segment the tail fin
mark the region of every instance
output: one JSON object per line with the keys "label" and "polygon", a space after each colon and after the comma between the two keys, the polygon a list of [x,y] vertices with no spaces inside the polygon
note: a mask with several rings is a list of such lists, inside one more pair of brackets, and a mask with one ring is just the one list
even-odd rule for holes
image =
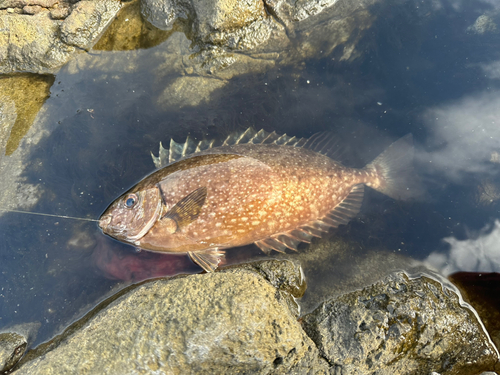
{"label": "tail fin", "polygon": [[380,179],[380,185],[375,189],[395,199],[407,199],[420,197],[422,193],[421,185],[413,167],[414,148],[412,134],[408,134],[392,144],[371,163],[366,166],[364,170],[375,171]]}

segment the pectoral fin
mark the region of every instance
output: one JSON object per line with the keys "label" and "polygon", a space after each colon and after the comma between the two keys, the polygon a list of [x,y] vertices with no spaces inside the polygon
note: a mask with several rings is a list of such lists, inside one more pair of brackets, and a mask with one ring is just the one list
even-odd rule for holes
{"label": "pectoral fin", "polygon": [[175,228],[183,228],[197,219],[205,202],[207,194],[207,187],[200,187],[185,197],[176,204],[163,216],[161,220],[165,220],[167,219],[172,220],[176,223],[177,227]]}
{"label": "pectoral fin", "polygon": [[211,249],[209,250],[193,252],[188,252],[189,257],[197,264],[201,267],[207,272],[214,272],[225,255],[223,251],[219,251],[218,249]]}

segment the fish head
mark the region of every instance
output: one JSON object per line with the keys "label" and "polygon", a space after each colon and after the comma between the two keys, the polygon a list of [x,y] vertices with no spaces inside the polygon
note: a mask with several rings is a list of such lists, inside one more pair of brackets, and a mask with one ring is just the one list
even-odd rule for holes
{"label": "fish head", "polygon": [[132,190],[126,193],[114,201],[106,210],[99,219],[99,225],[104,233],[118,240],[129,243],[135,244],[148,233],[160,217],[162,209],[162,203],[161,192],[157,186],[153,186],[136,191]]}

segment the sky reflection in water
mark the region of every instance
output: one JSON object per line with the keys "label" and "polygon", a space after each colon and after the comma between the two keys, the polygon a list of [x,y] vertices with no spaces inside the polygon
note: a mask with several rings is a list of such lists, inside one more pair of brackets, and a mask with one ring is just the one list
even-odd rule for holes
{"label": "sky reflection in water", "polygon": [[[369,38],[368,54],[352,64],[340,62],[333,56],[306,62],[304,66],[275,69],[263,74],[235,78],[208,103],[194,108],[158,108],[154,102],[166,85],[151,73],[161,64],[160,46],[142,51],[144,58],[135,60],[141,69],[131,72],[114,62],[137,56],[136,52],[102,53],[94,61],[109,61],[104,70],[90,68],[76,73],[64,67],[58,75],[42,113],[51,133],[33,149],[32,160],[24,173],[29,183],[42,184],[52,194],[34,208],[42,212],[96,218],[111,201],[153,169],[149,151],[157,152],[159,139],[167,143],[171,136],[179,143],[189,134],[219,136],[226,131],[252,126],[304,138],[318,131],[332,130],[342,137],[357,167],[362,167],[393,141],[409,132],[415,135],[417,168],[428,190],[428,201],[412,206],[390,200],[372,191],[367,192],[360,219],[338,230],[336,234],[354,239],[371,251],[380,247],[421,260],[447,274],[459,271],[500,272],[500,217],[498,200],[483,205],[473,199],[479,184],[486,180],[500,189],[498,178],[499,164],[491,161],[495,152],[500,153],[500,67],[499,52],[490,48],[498,43],[498,34],[480,36],[467,34],[466,30],[482,12],[486,2],[477,2],[481,8],[463,10],[470,2],[448,1],[460,17],[448,18],[447,11],[422,26],[403,21],[381,20],[373,26],[375,42]],[[109,279],[134,280],[174,272],[177,266],[186,272],[200,272],[186,257],[172,257],[149,253],[135,254],[132,249],[104,237],[95,225],[59,221],[12,216],[0,222],[7,241],[0,245],[3,250],[0,281],[10,286],[3,290],[5,305],[0,307],[3,324],[38,320],[44,323],[38,340],[46,340],[107,293],[115,292],[120,285]],[[82,233],[80,241],[71,237],[75,234]]]}

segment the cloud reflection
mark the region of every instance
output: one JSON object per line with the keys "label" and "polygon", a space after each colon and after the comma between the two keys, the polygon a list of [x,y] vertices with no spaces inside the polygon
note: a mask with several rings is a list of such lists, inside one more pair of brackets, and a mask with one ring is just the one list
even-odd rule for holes
{"label": "cloud reflection", "polygon": [[500,59],[499,61],[495,61],[490,63],[484,63],[480,64],[480,66],[484,72],[487,77],[491,79],[500,79]]}
{"label": "cloud reflection", "polygon": [[421,162],[428,166],[428,172],[445,176],[456,181],[466,177],[470,177],[470,173],[493,173],[492,165],[490,161],[492,153],[500,151],[500,91],[493,91],[464,98],[455,103],[429,109],[424,115],[426,126],[429,130],[429,141],[427,145],[427,151],[422,152],[417,156]]}
{"label": "cloud reflection", "polygon": [[435,252],[430,254],[425,261],[429,266],[438,270],[446,276],[459,271],[474,272],[500,272],[500,220],[495,220],[493,226],[489,225],[476,234],[471,235],[471,238],[466,240],[458,240],[453,237],[447,237],[443,240],[450,245],[450,250],[446,253],[441,253]]}

